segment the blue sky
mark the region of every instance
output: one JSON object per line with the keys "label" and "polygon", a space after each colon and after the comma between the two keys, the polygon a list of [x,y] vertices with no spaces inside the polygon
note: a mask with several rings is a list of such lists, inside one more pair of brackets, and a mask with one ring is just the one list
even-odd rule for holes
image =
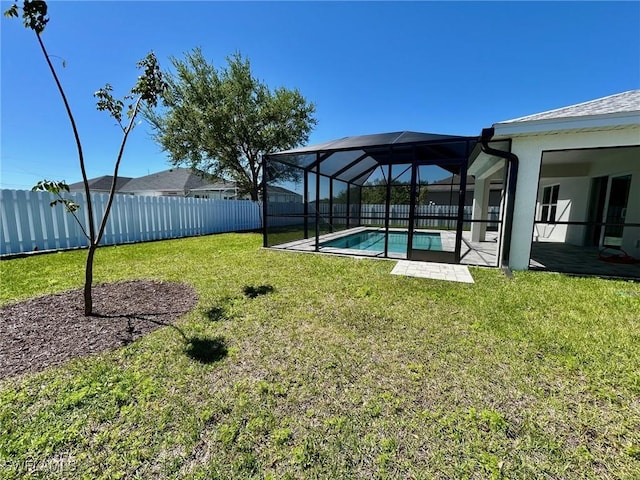
{"label": "blue sky", "polygon": [[[96,111],[93,93],[109,81],[118,95],[124,95],[137,79],[136,61],[153,49],[165,69],[170,67],[169,56],[179,57],[198,45],[213,64],[223,67],[226,56],[238,50],[250,58],[254,74],[272,87],[298,88],[307,99],[316,103],[318,124],[310,138],[311,144],[351,135],[406,130],[467,135],[476,135],[496,122],[629,90],[640,88],[640,2],[282,2],[75,2],[51,1],[49,11],[51,20],[43,35],[69,97],[83,141],[90,177],[111,174],[120,139],[119,130],[105,113]],[[33,33],[25,29],[19,20],[2,18],[1,29],[1,188],[29,188],[42,178],[63,179],[70,183],[81,180],[71,128]],[[148,126],[144,122],[133,131],[121,168],[121,175],[135,177],[169,168],[167,157],[152,140]],[[3,12],[11,3],[1,2]]]}

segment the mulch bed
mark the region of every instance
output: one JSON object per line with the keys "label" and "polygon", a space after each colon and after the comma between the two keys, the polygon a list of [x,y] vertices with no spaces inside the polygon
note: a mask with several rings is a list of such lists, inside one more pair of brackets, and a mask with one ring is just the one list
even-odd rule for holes
{"label": "mulch bed", "polygon": [[93,289],[94,312],[98,316],[86,317],[83,312],[84,303],[81,289],[63,293],[38,297],[0,308],[0,379],[25,373],[39,371],[48,367],[61,364],[73,358],[86,356],[123,346],[159,328],[171,324],[194,307],[197,302],[197,293],[188,285],[166,282],[139,280],[127,282],[96,285]]}

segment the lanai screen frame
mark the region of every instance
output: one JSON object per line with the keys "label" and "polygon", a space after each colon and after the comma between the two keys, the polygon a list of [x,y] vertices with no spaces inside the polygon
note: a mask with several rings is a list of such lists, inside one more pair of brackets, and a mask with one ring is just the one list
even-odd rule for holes
{"label": "lanai screen frame", "polygon": [[[393,165],[406,165],[411,167],[411,199],[409,219],[407,255],[411,255],[414,225],[417,187],[416,171],[422,165],[434,165],[460,175],[457,216],[449,218],[456,221],[456,242],[453,263],[459,263],[460,256],[467,173],[469,158],[479,141],[479,137],[459,136],[412,132],[394,132],[390,133],[349,137],[321,144],[269,154],[263,157],[263,244],[268,248],[269,222],[270,215],[268,197],[269,173],[275,170],[275,164],[301,170],[304,193],[303,197],[304,239],[310,239],[309,206],[314,200],[316,206],[314,227],[315,251],[320,251],[320,225],[321,177],[329,178],[329,201],[330,223],[333,218],[333,189],[335,181],[347,183],[346,229],[358,226],[350,224],[351,199],[350,190],[359,186],[358,206],[362,201],[362,186],[379,167],[386,167],[388,173],[386,177],[390,179]],[[388,258],[391,183],[387,181],[384,221],[385,240],[384,245],[384,257]],[[315,175],[315,199],[309,199],[309,175]],[[358,224],[362,217],[358,213]]]}

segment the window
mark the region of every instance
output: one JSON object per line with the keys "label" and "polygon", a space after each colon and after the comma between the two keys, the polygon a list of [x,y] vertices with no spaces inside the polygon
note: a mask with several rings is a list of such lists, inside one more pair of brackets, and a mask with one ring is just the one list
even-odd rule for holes
{"label": "window", "polygon": [[558,200],[559,192],[559,185],[554,185],[550,186],[544,187],[543,192],[543,197],[541,206],[541,210],[540,221],[544,223],[552,223],[556,221],[557,204]]}

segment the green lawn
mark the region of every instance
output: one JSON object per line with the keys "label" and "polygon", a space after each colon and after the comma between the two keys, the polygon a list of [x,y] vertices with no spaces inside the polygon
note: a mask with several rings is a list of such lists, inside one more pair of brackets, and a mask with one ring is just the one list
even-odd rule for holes
{"label": "green lawn", "polygon": [[[487,478],[640,479],[640,284],[521,271],[511,281],[494,269],[472,269],[476,284],[459,284],[389,275],[395,262],[353,259],[262,250],[259,234],[229,234],[99,249],[96,259],[96,282],[149,278],[187,282],[199,292],[199,306],[177,324],[189,336],[224,340],[228,354],[218,361],[202,364],[185,353],[184,341],[175,329],[164,328],[117,351],[71,362],[61,367],[0,382],[0,478],[316,478]],[[81,286],[85,252],[75,251],[0,262],[2,303]],[[253,286],[256,298],[243,293]]]}

